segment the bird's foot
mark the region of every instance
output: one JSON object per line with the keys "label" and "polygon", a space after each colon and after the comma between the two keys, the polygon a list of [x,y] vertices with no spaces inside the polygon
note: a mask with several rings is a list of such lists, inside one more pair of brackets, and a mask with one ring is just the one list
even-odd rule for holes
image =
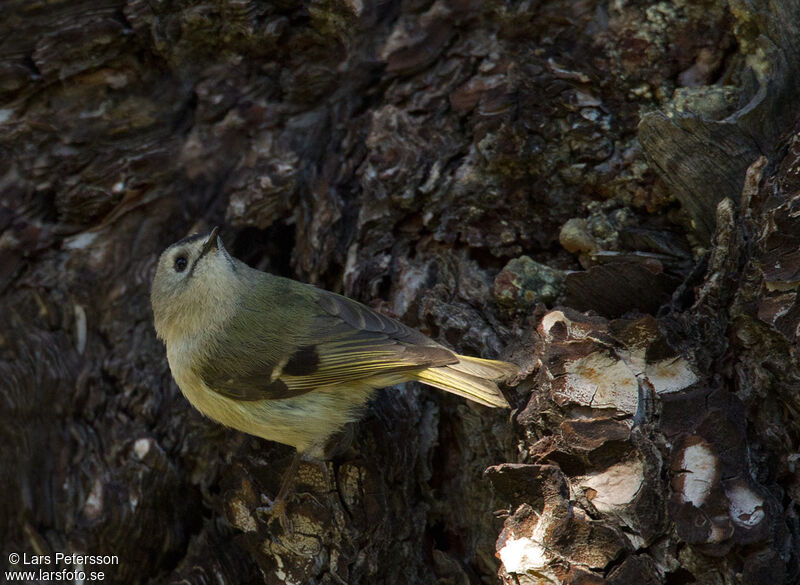
{"label": "bird's foot", "polygon": [[277,519],[284,533],[289,535],[293,534],[293,526],[287,515],[287,494],[280,492],[276,498],[271,499],[262,493],[261,500],[264,505],[255,509],[256,514],[268,524]]}
{"label": "bird's foot", "polygon": [[256,514],[265,519],[268,524],[273,520],[277,519],[285,534],[289,535],[293,535],[293,526],[287,515],[287,505],[294,491],[294,484],[300,463],[301,458],[300,454],[295,453],[289,466],[284,472],[279,491],[277,495],[273,500],[262,494],[261,497],[262,503],[267,504],[256,509]]}

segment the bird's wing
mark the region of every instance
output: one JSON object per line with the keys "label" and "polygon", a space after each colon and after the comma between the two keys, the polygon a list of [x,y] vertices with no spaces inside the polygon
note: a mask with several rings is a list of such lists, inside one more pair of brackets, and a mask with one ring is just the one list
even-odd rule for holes
{"label": "bird's wing", "polygon": [[267,321],[251,317],[248,333],[236,335],[238,348],[229,343],[221,345],[242,352],[240,356],[229,350],[226,356],[211,356],[199,367],[201,378],[208,387],[232,399],[245,401],[286,398],[303,394],[322,387],[346,386],[353,382],[374,379],[377,387],[381,381],[406,371],[417,371],[432,366],[446,365],[459,362],[454,353],[407,326],[342,296],[315,289],[312,299],[314,316],[307,327],[290,335],[281,345],[276,336],[252,334],[254,322]]}

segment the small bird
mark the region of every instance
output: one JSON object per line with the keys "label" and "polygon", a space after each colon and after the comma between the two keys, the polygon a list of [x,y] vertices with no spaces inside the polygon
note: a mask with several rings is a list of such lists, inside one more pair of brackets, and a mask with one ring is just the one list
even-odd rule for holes
{"label": "small bird", "polygon": [[160,257],[152,287],[151,297],[156,333],[165,342],[170,369],[183,394],[201,413],[228,426],[256,436],[290,445],[302,452],[321,445],[347,423],[357,419],[373,390],[414,379],[491,407],[509,407],[495,381],[509,379],[520,371],[512,363],[461,356],[418,332],[351,299],[292,280],[256,270],[229,255],[216,228],[208,236],[193,235],[170,246]]}
{"label": "small bird", "polygon": [[152,286],[151,299],[157,336],[165,342],[170,369],[184,396],[204,415],[243,432],[295,447],[299,453],[321,458],[326,440],[348,423],[359,418],[374,389],[416,380],[491,407],[509,407],[496,382],[514,377],[520,369],[511,363],[461,356],[412,329],[357,302],[313,286],[253,269],[229,254],[215,228],[209,235],[192,235],[168,247],[160,257]]}

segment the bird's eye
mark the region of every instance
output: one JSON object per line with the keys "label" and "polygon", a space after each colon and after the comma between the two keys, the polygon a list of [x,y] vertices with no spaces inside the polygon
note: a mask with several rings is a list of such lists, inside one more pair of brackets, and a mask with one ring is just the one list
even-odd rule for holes
{"label": "bird's eye", "polygon": [[174,268],[176,272],[183,272],[188,264],[187,258],[184,256],[178,256],[174,262]]}

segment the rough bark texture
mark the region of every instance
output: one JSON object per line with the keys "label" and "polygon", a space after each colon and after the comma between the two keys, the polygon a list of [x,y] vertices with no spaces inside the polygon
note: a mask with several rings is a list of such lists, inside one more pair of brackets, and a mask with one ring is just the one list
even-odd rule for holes
{"label": "rough bark texture", "polygon": [[[790,584],[800,582],[800,422],[800,212],[800,7],[795,0],[540,0],[524,2],[308,0],[106,0],[95,2],[18,0],[0,7],[0,541],[4,570],[11,552],[51,556],[58,552],[119,555],[119,565],[103,566],[107,583],[443,583],[656,584]],[[174,384],[152,326],[148,289],[158,254],[169,242],[219,224],[230,251],[253,266],[342,292],[402,320],[463,353],[516,360],[525,372],[509,396],[512,412],[491,411],[414,385],[381,391],[327,466],[303,464],[289,511],[295,530],[288,534],[256,510],[277,491],[292,450],[221,428],[192,410]]]}

